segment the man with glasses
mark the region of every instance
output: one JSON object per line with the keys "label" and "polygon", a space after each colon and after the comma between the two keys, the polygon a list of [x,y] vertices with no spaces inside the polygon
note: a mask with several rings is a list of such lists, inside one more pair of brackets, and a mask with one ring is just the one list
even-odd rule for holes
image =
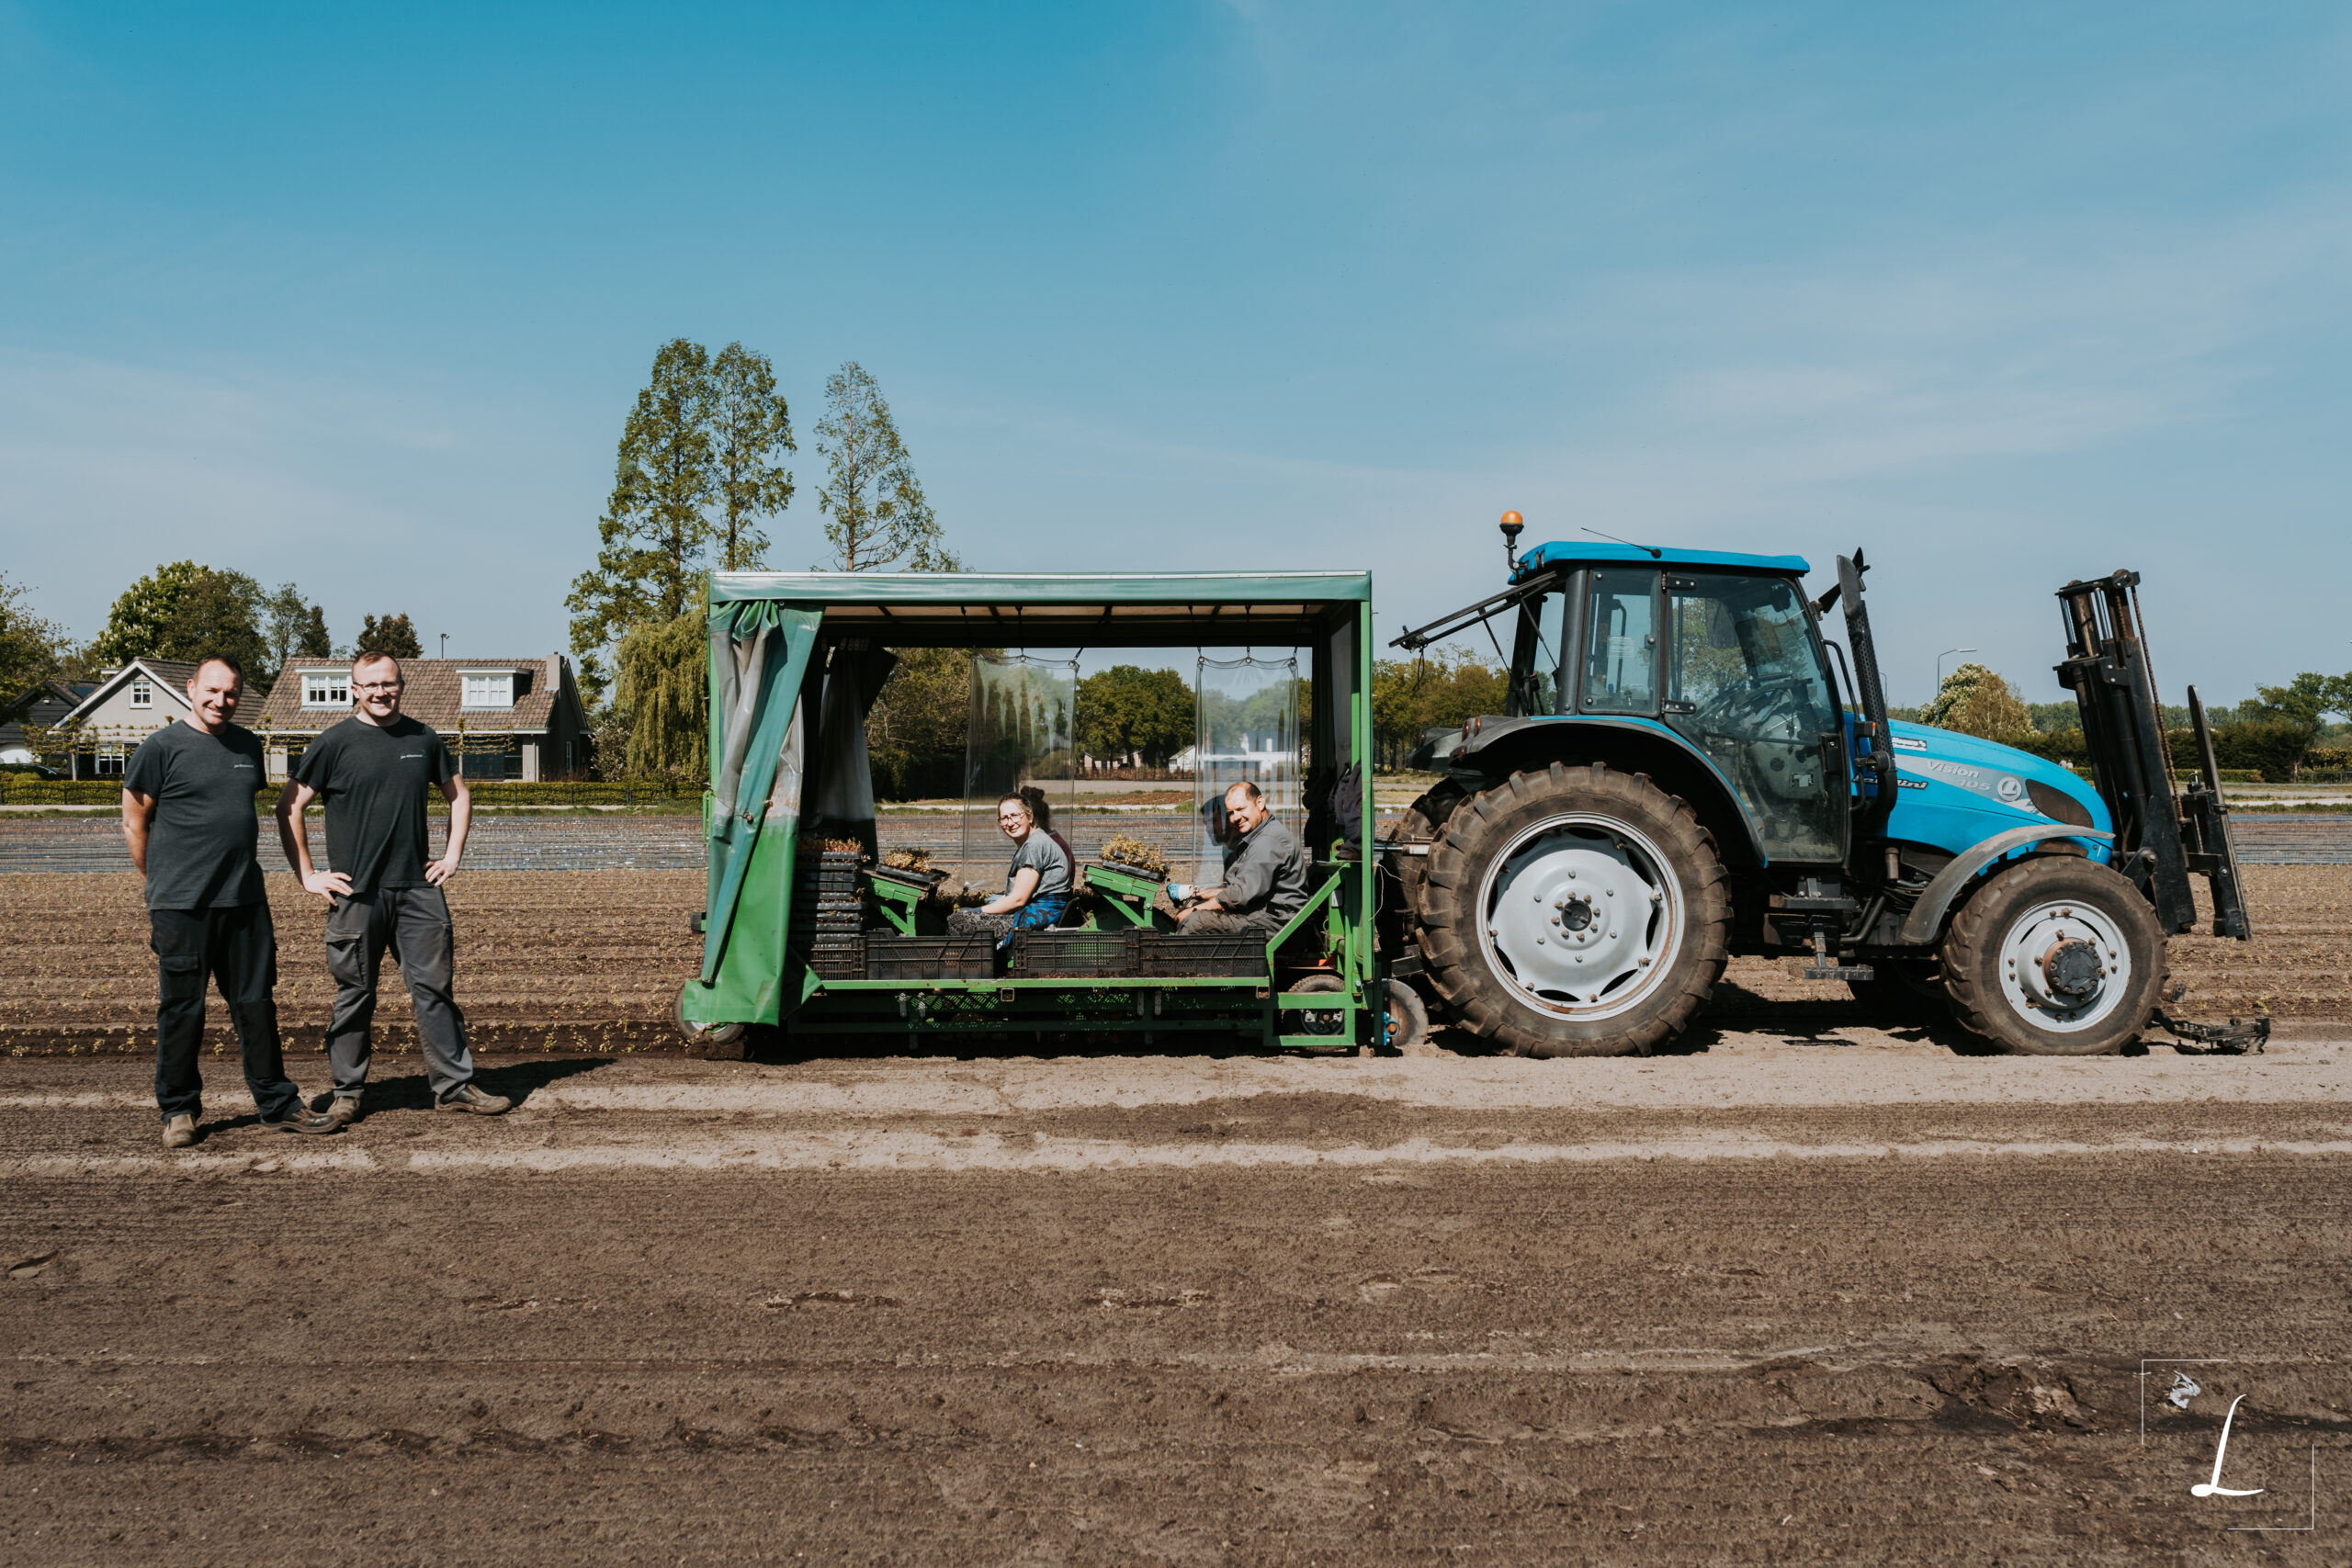
{"label": "man with glasses", "polygon": [[[287,857],[308,891],[330,901],[325,933],[329,967],[339,986],[327,1043],[334,1079],[330,1116],[342,1124],[357,1120],[372,1051],[372,1023],[382,957],[389,948],[408,987],[437,1110],[496,1116],[511,1103],[476,1087],[461,1012],[452,998],[454,934],[443,886],[458,867],[469,827],[470,803],[467,786],[435,730],[400,713],[404,677],[396,659],[373,651],[355,659],[349,681],[355,716],[327,729],[306,750],[281,795],[277,815]],[[450,807],[449,840],[440,858],[430,858],[426,810],[427,785],[438,787]],[[304,812],[312,799],[323,799],[330,870],[313,868]]]}

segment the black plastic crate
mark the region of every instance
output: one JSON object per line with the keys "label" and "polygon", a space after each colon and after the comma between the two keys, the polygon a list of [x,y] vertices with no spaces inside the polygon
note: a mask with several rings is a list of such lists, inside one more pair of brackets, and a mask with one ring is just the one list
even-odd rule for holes
{"label": "black plastic crate", "polygon": [[865,939],[853,937],[845,941],[822,941],[797,949],[816,974],[826,978],[857,979],[865,977],[866,962]]}
{"label": "black plastic crate", "polygon": [[865,942],[865,977],[881,980],[989,979],[995,976],[995,936],[987,933],[944,936],[869,936]]}
{"label": "black plastic crate", "polygon": [[1269,975],[1265,938],[1255,936],[1200,936],[1142,934],[1138,938],[1140,973],[1148,976],[1182,977],[1263,977]]}
{"label": "black plastic crate", "polygon": [[1134,975],[1137,968],[1136,931],[1043,930],[1017,932],[1012,947],[1008,974],[1027,977],[1082,977]]}

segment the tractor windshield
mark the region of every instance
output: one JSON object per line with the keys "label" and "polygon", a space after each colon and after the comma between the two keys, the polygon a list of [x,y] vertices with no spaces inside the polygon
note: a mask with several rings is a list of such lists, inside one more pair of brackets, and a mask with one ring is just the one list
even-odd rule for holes
{"label": "tractor windshield", "polygon": [[1787,578],[1707,574],[1667,577],[1664,719],[1713,761],[1737,791],[1774,860],[1832,861],[1842,857],[1844,785],[1837,738],[1839,722],[1821,650],[1793,582]]}

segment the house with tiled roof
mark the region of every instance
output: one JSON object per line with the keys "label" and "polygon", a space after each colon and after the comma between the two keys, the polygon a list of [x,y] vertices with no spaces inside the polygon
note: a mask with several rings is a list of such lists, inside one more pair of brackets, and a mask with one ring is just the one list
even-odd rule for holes
{"label": "house with tiled roof", "polygon": [[150,734],[186,716],[192,709],[186,689],[198,669],[194,662],[147,658],[134,660],[120,668],[102,671],[96,683],[82,688],[84,694],[51,728],[45,759],[54,765],[63,765],[74,778],[120,777],[129,756]]}
{"label": "house with tiled roof", "polygon": [[[469,779],[537,781],[562,779],[583,772],[588,765],[587,718],[569,660],[560,653],[535,659],[412,659],[400,660],[403,677],[401,712],[435,729],[458,759],[460,772]],[[264,701],[238,716],[265,738],[272,777],[282,777],[313,738],[352,715],[348,660],[294,659],[288,663]]]}

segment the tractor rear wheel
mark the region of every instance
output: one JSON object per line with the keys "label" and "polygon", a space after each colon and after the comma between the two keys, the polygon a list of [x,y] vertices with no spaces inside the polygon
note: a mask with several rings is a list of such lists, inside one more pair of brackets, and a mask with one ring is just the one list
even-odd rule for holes
{"label": "tractor rear wheel", "polygon": [[2011,863],[1981,886],[1951,922],[1939,964],[1954,1012],[1964,1026],[2017,1054],[2087,1056],[2117,1051],[2139,1039],[2158,1002],[2166,975],[2165,943],[2155,911],[2132,883],[2110,868],[2077,856],[2048,856]]}
{"label": "tractor rear wheel", "polygon": [[1645,1054],[1682,1029],[1708,998],[1726,960],[1730,911],[1724,871],[1711,837],[1687,805],[1641,776],[1597,765],[1574,769],[1556,762],[1543,772],[1521,773],[1472,797],[1451,814],[1430,851],[1420,911],[1424,958],[1436,988],[1472,1031],[1531,1057]]}

